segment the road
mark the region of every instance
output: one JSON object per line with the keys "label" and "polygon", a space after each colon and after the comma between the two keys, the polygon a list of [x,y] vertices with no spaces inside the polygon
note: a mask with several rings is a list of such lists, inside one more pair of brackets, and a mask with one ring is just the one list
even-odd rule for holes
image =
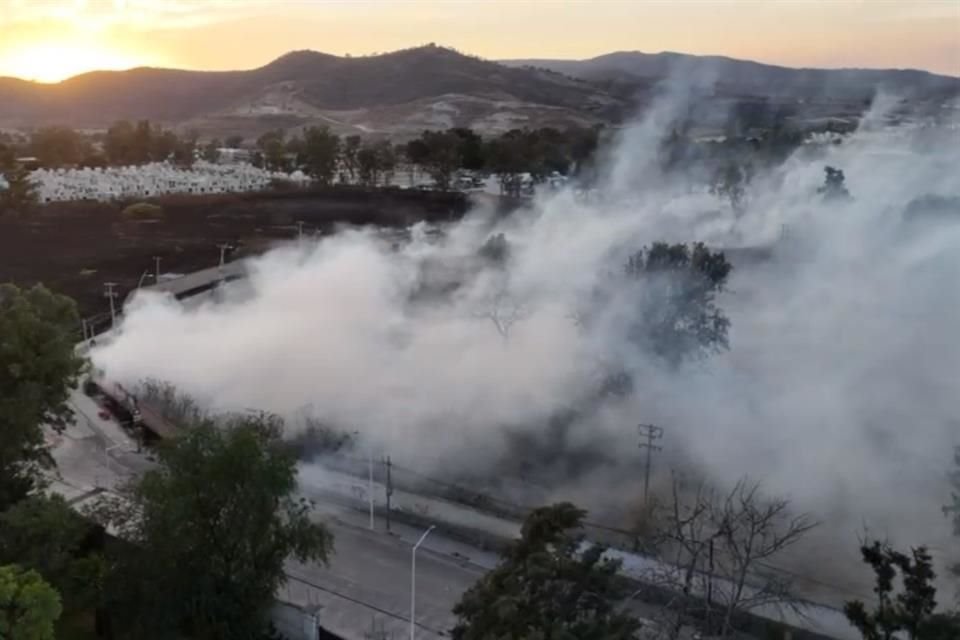
{"label": "road", "polygon": [[[305,607],[318,607],[321,627],[347,640],[366,640],[372,628],[387,632],[387,636],[409,633],[411,547],[423,531],[400,523],[393,523],[390,535],[386,532],[382,518],[377,518],[375,531],[369,531],[367,513],[327,500],[316,503],[315,518],[328,526],[335,537],[335,550],[328,565],[308,565],[291,561],[287,568],[289,581],[278,594],[278,599]],[[77,418],[62,435],[46,432],[59,473],[50,486],[80,510],[98,495],[115,490],[119,484],[151,467],[155,463],[136,451],[136,444],[115,421],[99,417],[97,404],[78,390],[69,400]],[[417,558],[417,639],[443,638],[454,623],[452,608],[463,592],[497,561],[495,555],[468,546],[439,534],[432,534],[420,549]]]}
{"label": "road", "polygon": [[[456,621],[451,610],[464,591],[498,562],[495,554],[445,533],[445,529],[485,533],[501,541],[519,536],[519,524],[436,498],[395,490],[391,500],[395,515],[388,534],[382,514],[385,488],[375,482],[373,487],[377,512],[374,531],[369,531],[367,480],[309,465],[300,470],[301,492],[315,502],[315,517],[329,527],[335,537],[335,551],[328,565],[306,565],[291,561],[287,567],[289,581],[278,594],[278,600],[317,610],[321,627],[347,640],[367,640],[372,632],[391,634],[409,633],[411,547],[425,529],[408,525],[403,513],[415,520],[439,525],[420,548],[417,559],[417,638],[443,638]],[[99,418],[96,404],[78,390],[69,398],[78,418],[62,436],[48,434],[60,475],[52,487],[78,507],[156,464],[144,455],[136,453],[136,443],[112,420]],[[815,605],[805,610],[806,619],[784,611],[786,621],[836,638],[857,638],[839,611]],[[651,570],[651,559],[622,552],[609,551],[622,560],[624,573],[638,580]],[[629,607],[640,617],[652,618],[656,611],[640,602],[632,602]],[[778,618],[778,610],[764,611],[771,618]]]}

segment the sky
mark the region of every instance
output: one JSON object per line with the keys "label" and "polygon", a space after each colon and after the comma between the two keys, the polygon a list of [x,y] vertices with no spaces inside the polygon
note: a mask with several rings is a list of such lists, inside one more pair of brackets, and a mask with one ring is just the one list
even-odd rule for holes
{"label": "sky", "polygon": [[328,53],[358,55],[386,52],[433,42],[486,58],[586,58],[617,50],[662,51],[723,55],[789,66],[915,68],[960,76],[960,0],[350,0],[0,0],[0,74],[51,83],[89,70],[157,66],[211,70],[256,68],[291,50],[311,49]]}

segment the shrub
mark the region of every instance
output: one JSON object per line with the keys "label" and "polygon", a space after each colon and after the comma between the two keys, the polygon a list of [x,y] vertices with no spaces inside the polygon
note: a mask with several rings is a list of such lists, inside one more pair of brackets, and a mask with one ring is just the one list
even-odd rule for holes
{"label": "shrub", "polygon": [[121,215],[125,218],[148,220],[154,220],[163,218],[163,208],[154,204],[143,202],[128,205],[123,211]]}

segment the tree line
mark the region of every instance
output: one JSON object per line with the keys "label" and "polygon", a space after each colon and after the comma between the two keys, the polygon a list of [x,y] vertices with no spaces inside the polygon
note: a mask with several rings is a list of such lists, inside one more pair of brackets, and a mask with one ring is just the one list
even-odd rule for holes
{"label": "tree line", "polygon": [[320,183],[329,184],[335,181],[372,186],[387,183],[400,164],[428,174],[440,188],[450,188],[453,175],[460,170],[494,173],[501,176],[527,173],[541,178],[555,171],[561,174],[577,173],[584,168],[597,148],[601,128],[567,128],[516,129],[498,136],[484,137],[469,128],[454,128],[443,131],[425,131],[417,137],[401,144],[373,136],[339,136],[326,127],[306,127],[296,134],[280,130],[270,131],[247,143],[242,136],[210,139],[202,143],[198,131],[179,133],[146,120],[135,122],[124,120],[116,122],[103,133],[85,134],[64,126],[52,126],[35,130],[24,140],[0,139],[0,167],[11,165],[15,157],[30,156],[43,168],[121,166],[168,161],[181,166],[190,166],[197,157],[215,161],[221,148],[246,149],[254,165],[274,171],[302,170]]}

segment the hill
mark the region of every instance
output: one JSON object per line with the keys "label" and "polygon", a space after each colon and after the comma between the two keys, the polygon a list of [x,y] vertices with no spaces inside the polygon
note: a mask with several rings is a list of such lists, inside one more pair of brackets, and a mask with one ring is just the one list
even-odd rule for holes
{"label": "hill", "polygon": [[339,133],[383,132],[394,135],[417,132],[425,127],[471,126],[491,132],[519,126],[590,124],[616,118],[624,102],[590,83],[541,70],[509,67],[431,45],[382,55],[363,57],[340,57],[309,51],[292,52],[260,68],[246,71],[206,72],[145,68],[119,72],[91,72],[52,85],[0,77],[0,127],[19,128],[58,123],[76,127],[100,128],[118,119],[150,119],[185,128],[194,127],[208,135],[245,134],[280,126],[287,128],[324,122]]}
{"label": "hill", "polygon": [[548,70],[596,83],[621,96],[633,92],[644,91],[667,77],[680,78],[713,88],[717,94],[789,100],[829,100],[839,102],[860,102],[870,100],[879,89],[918,103],[938,103],[960,97],[960,78],[939,75],[913,69],[797,69],[717,56],[698,56],[669,52],[653,54],[631,51],[612,53],[585,60],[564,60],[544,59],[504,60],[503,64],[517,68],[532,68]]}

